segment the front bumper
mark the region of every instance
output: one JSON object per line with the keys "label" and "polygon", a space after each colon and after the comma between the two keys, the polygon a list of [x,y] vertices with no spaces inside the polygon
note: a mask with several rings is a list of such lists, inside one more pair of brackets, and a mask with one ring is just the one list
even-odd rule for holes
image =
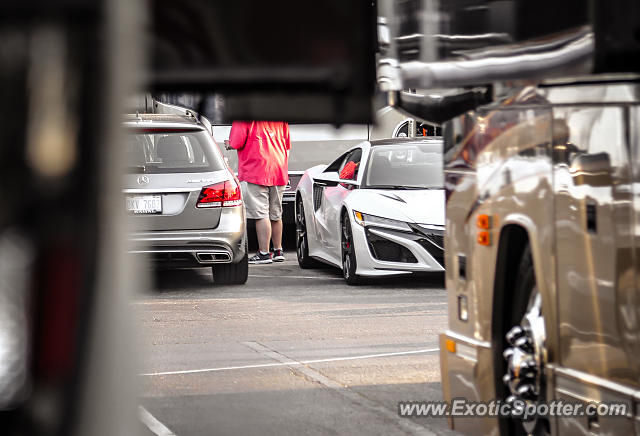
{"label": "front bumper", "polygon": [[[490,344],[447,331],[440,335],[440,359],[443,400],[451,404],[452,399],[463,398],[471,402],[486,402],[496,399],[493,357]],[[498,434],[499,430],[498,417],[448,417],[449,427],[467,435],[481,435]]]}
{"label": "front bumper", "polygon": [[223,208],[218,225],[215,229],[197,230],[145,231],[131,233],[128,238],[129,244],[128,252],[136,254],[148,254],[153,263],[162,265],[191,267],[202,266],[210,266],[217,263],[235,263],[241,260],[246,252],[246,226],[242,207]]}
{"label": "front bumper", "polygon": [[[366,228],[352,221],[352,230],[356,252],[357,266],[356,274],[364,276],[380,276],[415,273],[444,272],[442,256],[443,250],[434,250],[430,253],[426,248],[425,237],[416,233],[402,232],[371,226]],[[398,260],[410,258],[411,261],[393,261],[388,257],[375,253],[374,238],[378,240],[382,239],[401,247],[398,251]]]}

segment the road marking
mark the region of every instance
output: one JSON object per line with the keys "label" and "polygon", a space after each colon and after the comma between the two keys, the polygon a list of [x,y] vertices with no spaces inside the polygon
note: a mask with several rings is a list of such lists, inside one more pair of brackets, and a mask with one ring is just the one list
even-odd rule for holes
{"label": "road marking", "polygon": [[249,277],[262,278],[278,278],[278,279],[282,278],[305,279],[314,279],[337,280],[345,280],[341,277],[336,277],[314,276],[291,276],[281,275],[277,276],[271,275],[259,275],[249,274]]}
{"label": "road marking", "polygon": [[150,431],[159,436],[177,436],[172,431],[168,429],[165,425],[158,420],[146,409],[142,406],[138,407],[139,416],[140,420],[148,427]]}
{"label": "road marking", "polygon": [[171,299],[155,300],[133,301],[128,304],[133,305],[180,305],[178,304],[186,305],[190,305],[202,303],[212,302],[216,302],[229,301],[231,298],[210,298],[202,297],[204,298],[190,299]]}
{"label": "road marking", "polygon": [[235,366],[191,370],[171,371],[139,374],[142,376],[153,376],[174,375],[200,373],[211,372],[235,370],[283,366],[292,365],[304,365],[316,363],[365,359],[374,358],[429,353],[439,351],[439,348],[432,348],[428,349],[424,349],[408,351],[384,353],[342,357],[298,361],[292,360],[288,362]]}
{"label": "road marking", "polygon": [[299,371],[314,381],[335,392],[360,407],[367,410],[376,416],[381,416],[394,423],[408,433],[423,436],[435,436],[435,433],[424,427],[406,418],[400,417],[396,411],[392,411],[388,409],[381,404],[367,397],[356,392],[315,370],[309,367],[304,365],[304,362],[298,362],[283,354],[256,342],[244,342],[242,343],[255,351],[280,363],[289,366],[295,366],[295,370]]}

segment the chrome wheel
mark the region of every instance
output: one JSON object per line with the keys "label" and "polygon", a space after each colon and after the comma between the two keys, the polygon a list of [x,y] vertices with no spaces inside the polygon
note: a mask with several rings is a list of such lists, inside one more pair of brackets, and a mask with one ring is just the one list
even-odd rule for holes
{"label": "chrome wheel", "polygon": [[341,251],[343,276],[349,285],[359,284],[360,279],[355,273],[357,266],[356,258],[353,241],[353,236],[350,222],[347,214],[345,212],[342,217],[341,230]]}
{"label": "chrome wheel", "polygon": [[350,272],[351,264],[349,255],[343,256],[344,260],[343,261],[343,274],[344,276],[347,281],[350,277]]}
{"label": "chrome wheel", "polygon": [[[506,401],[510,403],[520,400],[527,404],[537,404],[545,400],[546,388],[544,376],[544,369],[547,359],[546,344],[546,334],[541,297],[538,289],[535,285],[531,291],[527,307],[519,325],[514,326],[506,335],[508,346],[503,355],[507,362],[507,371],[503,379],[509,390],[510,394]],[[548,422],[545,417],[534,417],[522,421],[522,427],[529,434],[548,434]]]}
{"label": "chrome wheel", "polygon": [[297,246],[297,254],[299,259],[303,259],[304,257],[304,253],[307,248],[305,242],[304,237],[301,237]]}

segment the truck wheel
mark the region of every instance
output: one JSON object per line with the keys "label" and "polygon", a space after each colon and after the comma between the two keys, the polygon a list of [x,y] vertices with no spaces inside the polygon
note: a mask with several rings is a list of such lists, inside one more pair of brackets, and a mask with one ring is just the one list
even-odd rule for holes
{"label": "truck wheel", "polygon": [[[506,335],[506,345],[503,355],[507,363],[503,381],[507,386],[509,394],[505,402],[515,404],[518,400],[527,405],[537,405],[546,400],[546,383],[544,371],[547,360],[545,319],[542,310],[542,301],[536,282],[530,247],[526,246],[518,270],[515,290],[507,326],[512,326]],[[550,434],[550,425],[547,417],[535,416],[524,419],[514,418],[510,424],[510,434],[521,435],[534,435],[538,436]]]}

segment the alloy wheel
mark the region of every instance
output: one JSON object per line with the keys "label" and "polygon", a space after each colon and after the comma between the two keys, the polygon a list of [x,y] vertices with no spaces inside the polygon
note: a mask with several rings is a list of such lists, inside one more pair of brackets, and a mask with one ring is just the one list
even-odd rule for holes
{"label": "alloy wheel", "polygon": [[349,279],[351,275],[351,270],[352,266],[351,261],[351,257],[353,248],[352,239],[351,229],[349,221],[345,217],[342,221],[342,243],[341,241],[342,248],[343,274],[345,279]]}
{"label": "alloy wheel", "polygon": [[297,205],[296,212],[296,227],[297,243],[296,245],[298,257],[300,259],[304,259],[306,244],[306,226],[304,214],[303,203],[299,198]]}

